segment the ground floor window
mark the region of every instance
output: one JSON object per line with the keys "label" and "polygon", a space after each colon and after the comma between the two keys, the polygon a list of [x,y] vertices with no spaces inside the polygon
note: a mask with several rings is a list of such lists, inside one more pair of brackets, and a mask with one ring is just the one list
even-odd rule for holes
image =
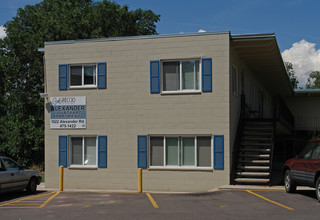
{"label": "ground floor window", "polygon": [[159,137],[150,137],[150,167],[211,167],[212,156],[212,145],[211,136],[185,136],[187,137],[180,136],[176,137],[166,136]]}
{"label": "ground floor window", "polygon": [[97,138],[95,137],[80,137],[76,136],[78,137],[71,137],[70,144],[71,142],[70,153],[70,165],[73,166],[89,166],[96,167],[97,165]]}

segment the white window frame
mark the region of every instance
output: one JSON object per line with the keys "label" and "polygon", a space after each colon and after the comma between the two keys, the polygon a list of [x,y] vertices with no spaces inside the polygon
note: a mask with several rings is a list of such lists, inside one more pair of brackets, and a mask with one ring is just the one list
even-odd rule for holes
{"label": "white window frame", "polygon": [[[98,166],[98,140],[97,136],[80,136],[74,135],[69,137],[69,144],[70,142],[69,153],[70,168],[97,168]],[[94,165],[84,165],[84,157],[85,155],[84,150],[85,138],[87,138],[88,137],[96,138],[96,164]],[[72,138],[82,138],[82,165],[73,165],[72,162]]]}
{"label": "white window frame", "polygon": [[[201,59],[196,58],[194,59],[187,59],[169,60],[162,60],[161,63],[161,93],[163,94],[167,94],[186,93],[201,93],[202,89],[202,64]],[[198,89],[183,89],[182,70],[182,62],[187,62],[189,61],[199,61],[199,72]],[[179,77],[180,79],[179,84],[180,89],[175,91],[165,91],[164,88],[164,79],[163,64],[169,62],[178,62],[180,63],[179,70]],[[195,68],[194,71],[195,73]]]}
{"label": "white window frame", "polygon": [[[98,67],[97,63],[86,63],[82,64],[74,64],[68,65],[68,75],[69,81],[68,79],[70,89],[75,88],[97,88],[98,78]],[[88,85],[84,85],[84,67],[87,66],[93,66],[97,67],[95,69],[96,76],[95,77],[95,86],[94,84]],[[81,81],[82,79],[82,85],[72,86],[71,83],[71,67],[73,66],[81,66],[82,68],[82,75]]]}
{"label": "white window frame", "polygon": [[[213,139],[212,135],[181,135],[177,136],[177,135],[173,136],[169,135],[151,135],[150,137],[149,135],[148,158],[148,164],[150,169],[181,169],[181,170],[185,169],[190,170],[190,169],[201,170],[213,170]],[[211,155],[210,153],[211,161],[211,166],[205,167],[201,166],[197,166],[198,163],[197,156],[198,151],[197,140],[198,137],[210,137],[211,151],[210,149]],[[154,137],[162,137],[163,139],[163,161],[164,165],[162,166],[152,166],[151,163],[151,138]],[[183,162],[183,138],[188,138],[193,137],[195,142],[195,151],[194,156],[195,156],[194,160],[195,162],[194,166],[186,165],[180,165],[181,163],[181,159]],[[167,165],[166,162],[166,138],[178,138],[178,166],[176,165]]]}
{"label": "white window frame", "polygon": [[[232,64],[231,74],[232,78],[231,76],[232,80],[232,93],[236,96],[238,95],[239,87],[239,76],[238,69],[236,65]],[[232,71],[235,70],[235,72]]]}

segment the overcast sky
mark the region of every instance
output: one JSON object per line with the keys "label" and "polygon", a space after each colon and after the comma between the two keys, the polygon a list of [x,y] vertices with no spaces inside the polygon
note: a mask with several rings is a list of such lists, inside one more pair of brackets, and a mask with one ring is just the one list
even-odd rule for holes
{"label": "overcast sky", "polygon": [[[266,33],[275,33],[281,51],[285,62],[292,62],[300,84],[298,85],[304,87],[309,73],[314,70],[320,70],[320,52],[319,48],[320,40],[319,17],[320,0],[211,0],[151,0],[114,0],[121,5],[127,4],[130,9],[142,8],[143,9],[151,9],[157,14],[161,14],[161,19],[157,26],[157,32],[160,34],[183,33],[213,31],[231,31],[231,34]],[[36,4],[42,0],[0,0],[0,38],[5,36],[4,30],[2,26],[15,15],[18,8],[23,7],[27,4]]]}

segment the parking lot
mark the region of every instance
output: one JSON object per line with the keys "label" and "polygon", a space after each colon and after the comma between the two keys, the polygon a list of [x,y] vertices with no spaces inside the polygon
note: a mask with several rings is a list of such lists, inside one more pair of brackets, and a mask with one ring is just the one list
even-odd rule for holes
{"label": "parking lot", "polygon": [[259,219],[319,219],[319,209],[320,205],[315,196],[314,190],[305,189],[299,190],[294,194],[288,194],[282,190],[275,190],[267,188],[267,190],[223,189],[208,193],[180,194],[150,193],[116,193],[75,191],[71,192],[65,191],[61,192],[55,191],[40,191],[34,195],[29,195],[25,193],[12,193],[0,195],[0,213],[1,219],[114,219]]}

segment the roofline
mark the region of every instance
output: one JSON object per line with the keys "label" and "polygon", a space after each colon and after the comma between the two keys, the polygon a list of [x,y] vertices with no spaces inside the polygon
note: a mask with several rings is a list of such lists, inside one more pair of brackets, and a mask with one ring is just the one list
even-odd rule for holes
{"label": "roofline", "polygon": [[[130,40],[137,39],[149,39],[162,38],[175,37],[194,36],[204,35],[223,34],[229,34],[230,36],[230,31],[217,31],[213,32],[205,32],[185,33],[172,34],[154,35],[149,35],[131,36],[121,37],[101,38],[89,39],[75,40],[55,41],[50,41],[44,42],[44,45],[65,44],[82,43],[93,42],[112,41]],[[43,51],[38,51],[41,52]]]}
{"label": "roofline", "polygon": [[294,89],[294,92],[298,94],[302,94],[315,93],[320,93],[320,89]]}
{"label": "roofline", "polygon": [[262,34],[243,34],[231,35],[231,40],[237,41],[254,40],[261,40],[272,39],[276,39],[275,34],[276,33],[264,33]]}

